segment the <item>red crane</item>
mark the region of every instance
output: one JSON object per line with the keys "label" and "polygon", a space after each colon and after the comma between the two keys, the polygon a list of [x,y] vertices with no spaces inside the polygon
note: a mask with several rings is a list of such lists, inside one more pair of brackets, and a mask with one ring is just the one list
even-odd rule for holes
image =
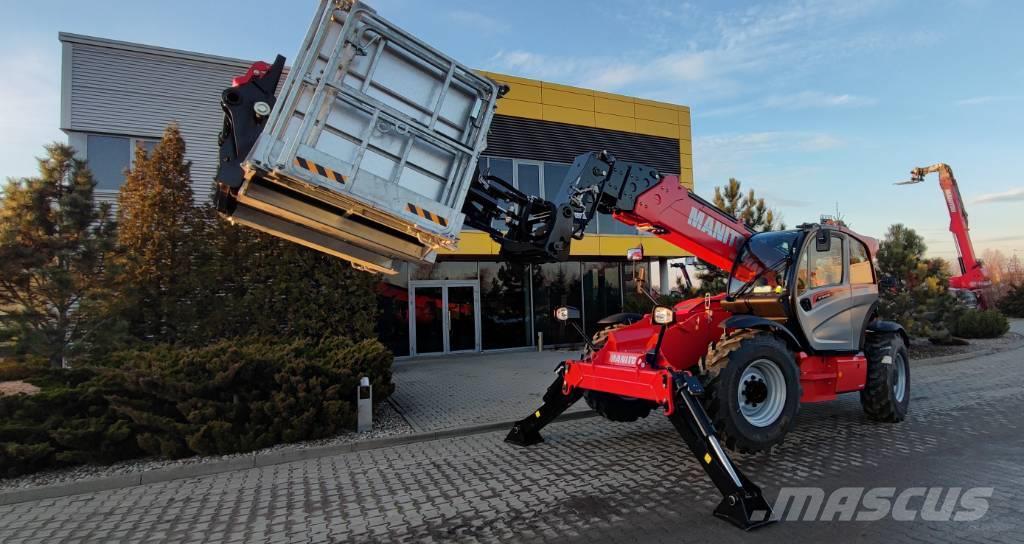
{"label": "red crane", "polygon": [[943,193],[950,219],[949,229],[954,238],[960,270],[960,274],[950,278],[950,289],[972,291],[978,298],[979,306],[986,307],[987,300],[982,291],[993,285],[981,261],[977,257],[969,233],[968,215],[956,180],[950,166],[944,163],[938,163],[930,166],[914,168],[911,172],[911,179],[896,185],[903,185],[921,183],[929,173],[938,173],[940,187]]}

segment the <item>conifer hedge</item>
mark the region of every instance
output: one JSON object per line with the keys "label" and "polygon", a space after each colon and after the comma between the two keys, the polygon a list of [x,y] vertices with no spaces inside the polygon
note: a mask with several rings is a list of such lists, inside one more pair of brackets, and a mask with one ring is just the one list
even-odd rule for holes
{"label": "conifer hedge", "polygon": [[51,467],[87,463],[106,463],[142,456],[178,457],[246,452],[280,443],[328,437],[355,427],[356,384],[361,376],[371,377],[375,403],[392,394],[391,353],[374,339],[354,341],[340,336],[322,340],[257,338],[224,340],[198,348],[162,345],[147,349],[119,352],[85,367],[57,370],[39,367],[25,380],[43,388],[39,394],[0,397],[0,476],[13,476]]}

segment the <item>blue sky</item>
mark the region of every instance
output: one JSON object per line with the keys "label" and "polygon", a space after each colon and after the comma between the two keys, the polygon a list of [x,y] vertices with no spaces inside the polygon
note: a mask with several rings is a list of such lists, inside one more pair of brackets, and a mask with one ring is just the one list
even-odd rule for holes
{"label": "blue sky", "polygon": [[[1024,3],[1015,1],[943,0],[908,2],[825,0],[764,2],[592,1],[520,1],[512,2],[380,0],[372,3],[382,14],[468,64],[489,70],[689,105],[693,115],[694,162],[697,191],[707,196],[714,186],[734,176],[766,197],[791,226],[838,209],[856,229],[879,237],[891,222],[907,223],[925,236],[932,254],[949,258],[954,251],[936,178],[919,185],[896,187],[891,183],[906,179],[910,168],[941,161],[952,164],[967,202],[976,249],[996,248],[1024,256],[1024,116]],[[154,1],[57,2],[6,1],[0,21],[0,72],[6,81],[0,90],[0,177],[30,175],[43,143],[58,139],[60,56],[58,30],[251,59],[272,59],[275,53],[294,55],[316,3],[311,0],[238,2]]]}

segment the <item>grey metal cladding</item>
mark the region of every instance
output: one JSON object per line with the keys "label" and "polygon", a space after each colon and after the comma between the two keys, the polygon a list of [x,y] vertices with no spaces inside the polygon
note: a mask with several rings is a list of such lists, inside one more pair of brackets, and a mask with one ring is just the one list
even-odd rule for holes
{"label": "grey metal cladding", "polygon": [[665,173],[680,174],[680,161],[679,140],[669,138],[539,120],[500,115],[495,115],[488,137],[488,146],[484,154],[494,156],[571,163],[577,155],[588,152],[606,150],[619,159],[642,163],[656,168]]}
{"label": "grey metal cladding", "polygon": [[69,111],[62,116],[68,123],[64,130],[158,138],[169,123],[177,122],[187,145],[186,156],[192,163],[192,177],[197,200],[205,199],[210,191],[218,157],[217,136],[221,128],[222,116],[219,103],[222,90],[230,85],[233,77],[244,73],[250,63],[158,48],[86,37],[61,34],[61,40],[72,47],[70,78],[70,98],[67,104]]}

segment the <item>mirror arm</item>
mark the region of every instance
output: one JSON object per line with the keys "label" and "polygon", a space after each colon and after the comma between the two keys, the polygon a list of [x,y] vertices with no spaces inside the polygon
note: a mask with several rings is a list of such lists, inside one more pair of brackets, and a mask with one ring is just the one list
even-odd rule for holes
{"label": "mirror arm", "polygon": [[573,320],[568,321],[579,334],[586,344],[591,350],[592,353],[596,354],[598,350],[594,345],[591,340],[584,332],[582,328]]}

